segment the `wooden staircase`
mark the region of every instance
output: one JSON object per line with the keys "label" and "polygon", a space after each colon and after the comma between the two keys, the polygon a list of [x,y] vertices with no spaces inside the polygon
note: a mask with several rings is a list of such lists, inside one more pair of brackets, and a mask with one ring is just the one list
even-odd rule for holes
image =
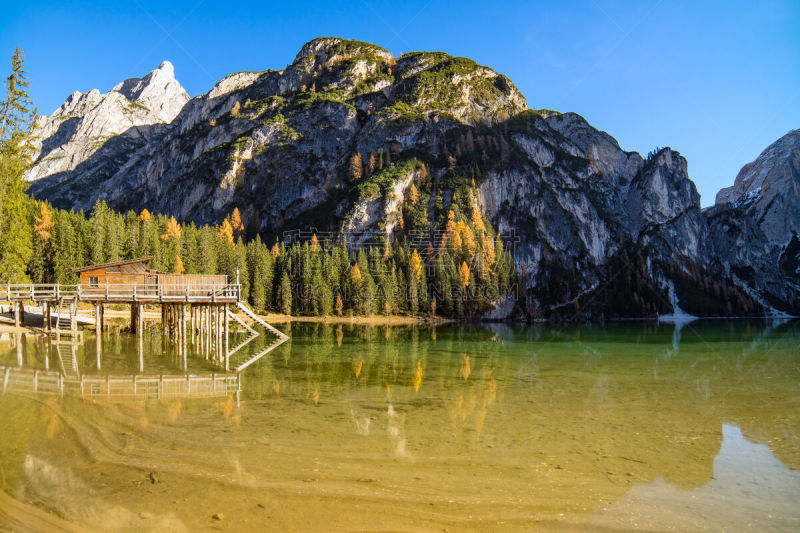
{"label": "wooden staircase", "polygon": [[[259,352],[238,365],[235,370],[237,374],[260,359],[277,347],[289,339],[287,335],[265,322],[246,305],[241,301],[237,303],[239,308],[255,322],[276,336],[276,340]],[[228,357],[245,346],[259,334],[252,328],[246,325],[245,326],[252,334],[228,354]],[[245,324],[236,317],[237,322]]]}

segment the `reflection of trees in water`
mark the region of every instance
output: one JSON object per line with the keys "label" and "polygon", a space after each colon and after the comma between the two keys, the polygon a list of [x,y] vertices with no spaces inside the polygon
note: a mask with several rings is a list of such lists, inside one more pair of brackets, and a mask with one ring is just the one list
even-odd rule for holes
{"label": "reflection of trees in water", "polygon": [[[764,330],[742,321],[738,329],[725,323],[695,324],[683,329],[676,348],[673,325],[645,324],[596,327],[533,327],[462,325],[435,328],[428,326],[294,325],[292,354],[284,358],[277,354],[246,373],[245,394],[255,398],[275,396],[274,382],[280,382],[280,395],[310,402],[318,393],[320,402],[342,402],[348,417],[364,426],[379,406],[387,407],[386,386],[391,387],[392,408],[404,418],[404,430],[410,448],[423,444],[431,453],[464,448],[498,447],[535,461],[553,461],[589,469],[622,485],[660,477],[685,488],[703,485],[713,474],[713,459],[720,447],[722,420],[740,424],[746,434],[758,434],[760,443],[783,438],[773,449],[796,450],[800,395],[796,395],[797,357],[787,357],[787,348],[774,339],[774,330],[755,349],[748,343]],[[797,467],[796,453],[785,452],[778,456]],[[737,346],[733,349],[723,341],[732,337]],[[740,356],[743,341],[750,355]]]}

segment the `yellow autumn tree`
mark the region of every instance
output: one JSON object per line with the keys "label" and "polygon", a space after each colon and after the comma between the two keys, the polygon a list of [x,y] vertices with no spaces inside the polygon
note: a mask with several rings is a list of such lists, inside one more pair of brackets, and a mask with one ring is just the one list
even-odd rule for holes
{"label": "yellow autumn tree", "polygon": [[281,252],[280,248],[277,242],[273,245],[273,246],[271,250],[271,254],[273,258],[276,258],[280,256]]}
{"label": "yellow autumn tree", "polygon": [[433,245],[433,244],[430,240],[426,248],[426,260],[430,262],[434,261],[435,255],[435,251]]}
{"label": "yellow autumn tree", "polygon": [[351,280],[353,284],[358,284],[362,281],[362,277],[358,263],[355,263],[351,271]]}
{"label": "yellow autumn tree", "polygon": [[337,316],[341,316],[343,311],[343,302],[341,296],[341,294],[337,292],[335,302],[335,304],[334,308],[337,315]]}
{"label": "yellow autumn tree", "polygon": [[310,245],[312,251],[319,251],[321,248],[317,237],[315,233],[314,235],[313,233]]}
{"label": "yellow autumn tree", "polygon": [[459,270],[459,280],[461,285],[465,288],[469,286],[470,282],[470,270],[466,262],[463,260],[461,266]]}
{"label": "yellow autumn tree", "polygon": [[181,257],[177,255],[176,254],[175,261],[173,268],[173,272],[177,274],[182,274],[186,271],[185,270]]}
{"label": "yellow autumn tree", "polygon": [[483,217],[477,205],[474,205],[471,210],[471,218],[472,222],[475,232],[479,234],[485,232],[485,226],[483,221]]}
{"label": "yellow autumn tree", "polygon": [[236,239],[244,234],[244,226],[242,221],[240,212],[236,206],[231,215],[230,223],[231,225],[234,239]]}
{"label": "yellow autumn tree", "polygon": [[473,254],[475,249],[475,241],[474,236],[471,230],[464,220],[460,220],[457,226],[458,235],[463,247],[464,247],[469,255]]}
{"label": "yellow autumn tree", "polygon": [[181,234],[181,230],[180,226],[177,221],[174,217],[170,217],[167,223],[167,227],[165,233],[160,236],[162,240],[174,239],[176,240],[180,239]]}
{"label": "yellow autumn tree", "polygon": [[461,246],[461,242],[458,236],[457,225],[455,221],[455,213],[450,209],[448,213],[448,218],[445,231],[440,244],[440,253],[449,250],[458,250]]}
{"label": "yellow autumn tree", "polygon": [[34,228],[39,236],[45,248],[46,248],[50,240],[54,224],[52,220],[52,213],[45,202],[40,202],[40,216],[35,216],[36,224]]}
{"label": "yellow autumn tree", "polygon": [[409,188],[409,190],[408,199],[411,204],[412,205],[416,205],[419,201],[420,199],[418,190],[414,184],[412,183]]}
{"label": "yellow autumn tree", "polygon": [[351,157],[349,163],[349,173],[350,181],[355,182],[361,180],[363,176],[363,165],[362,158],[359,152],[355,152]]}
{"label": "yellow autumn tree", "polygon": [[140,214],[139,216],[139,220],[143,222],[148,222],[152,219],[152,215],[151,214],[147,209],[143,209]]}
{"label": "yellow autumn tree", "polygon": [[224,238],[225,238],[228,243],[233,244],[234,240],[233,237],[233,229],[229,221],[226,217],[223,221],[219,229],[219,234]]}
{"label": "yellow autumn tree", "polygon": [[492,240],[488,237],[484,236],[482,240],[482,247],[484,255],[485,262],[487,266],[491,268],[494,264],[496,260],[495,248]]}
{"label": "yellow autumn tree", "polygon": [[410,260],[411,269],[415,276],[418,282],[422,282],[423,278],[423,263],[421,258],[416,249],[412,253]]}

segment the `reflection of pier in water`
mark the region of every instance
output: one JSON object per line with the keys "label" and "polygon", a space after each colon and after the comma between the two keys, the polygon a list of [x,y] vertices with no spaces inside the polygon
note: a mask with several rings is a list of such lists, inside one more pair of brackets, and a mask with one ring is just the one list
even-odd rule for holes
{"label": "reflection of pier in water", "polygon": [[114,402],[156,399],[195,398],[224,397],[233,394],[238,398],[241,388],[239,374],[219,374],[215,373],[178,375],[79,376],[69,378],[60,372],[8,367],[0,367],[0,374],[3,380],[2,391],[20,394],[44,394],[77,396],[84,399]]}
{"label": "reflection of pier in water", "polygon": [[[37,394],[80,397],[86,400],[116,402],[169,399],[186,399],[234,396],[238,404],[241,390],[240,372],[265,356],[289,337],[274,328],[246,309],[254,322],[274,334],[277,340],[245,354],[244,348],[262,334],[227,309],[232,319],[242,327],[237,332],[231,331],[232,336],[238,344],[226,354],[223,342],[208,342],[208,337],[190,326],[191,342],[172,342],[169,336],[161,336],[161,355],[168,357],[158,364],[163,368],[145,373],[145,362],[144,323],[129,345],[133,349],[130,370],[111,368],[105,376],[100,370],[105,367],[103,345],[108,341],[114,343],[110,335],[97,334],[96,341],[83,342],[83,338],[73,337],[68,340],[33,334],[37,357],[30,359],[29,335],[21,332],[1,334],[10,341],[9,360],[0,365],[1,393]],[[189,355],[196,357],[197,364],[223,367],[220,372],[203,372],[202,368],[190,372]],[[162,366],[164,361],[172,361],[169,365],[182,374],[174,374]],[[229,360],[235,372],[226,372]],[[153,337],[151,336],[149,345],[153,348]],[[90,352],[93,344],[96,352]],[[230,358],[239,354],[235,361]]]}

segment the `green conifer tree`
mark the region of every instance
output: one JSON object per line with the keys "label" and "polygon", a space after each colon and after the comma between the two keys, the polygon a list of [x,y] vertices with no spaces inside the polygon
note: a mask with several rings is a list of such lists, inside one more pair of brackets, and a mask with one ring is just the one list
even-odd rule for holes
{"label": "green conifer tree", "polygon": [[37,112],[27,92],[29,85],[23,65],[23,52],[17,47],[12,57],[12,73],[6,80],[6,95],[4,100],[0,102],[0,237],[0,282],[25,282],[29,280],[26,271],[28,262],[33,252],[28,205],[30,201],[25,194],[26,184],[22,177],[31,164],[32,151],[30,133]]}
{"label": "green conifer tree", "polygon": [[287,272],[284,270],[281,280],[279,294],[280,292],[280,312],[287,315],[292,314],[292,294],[291,283]]}

